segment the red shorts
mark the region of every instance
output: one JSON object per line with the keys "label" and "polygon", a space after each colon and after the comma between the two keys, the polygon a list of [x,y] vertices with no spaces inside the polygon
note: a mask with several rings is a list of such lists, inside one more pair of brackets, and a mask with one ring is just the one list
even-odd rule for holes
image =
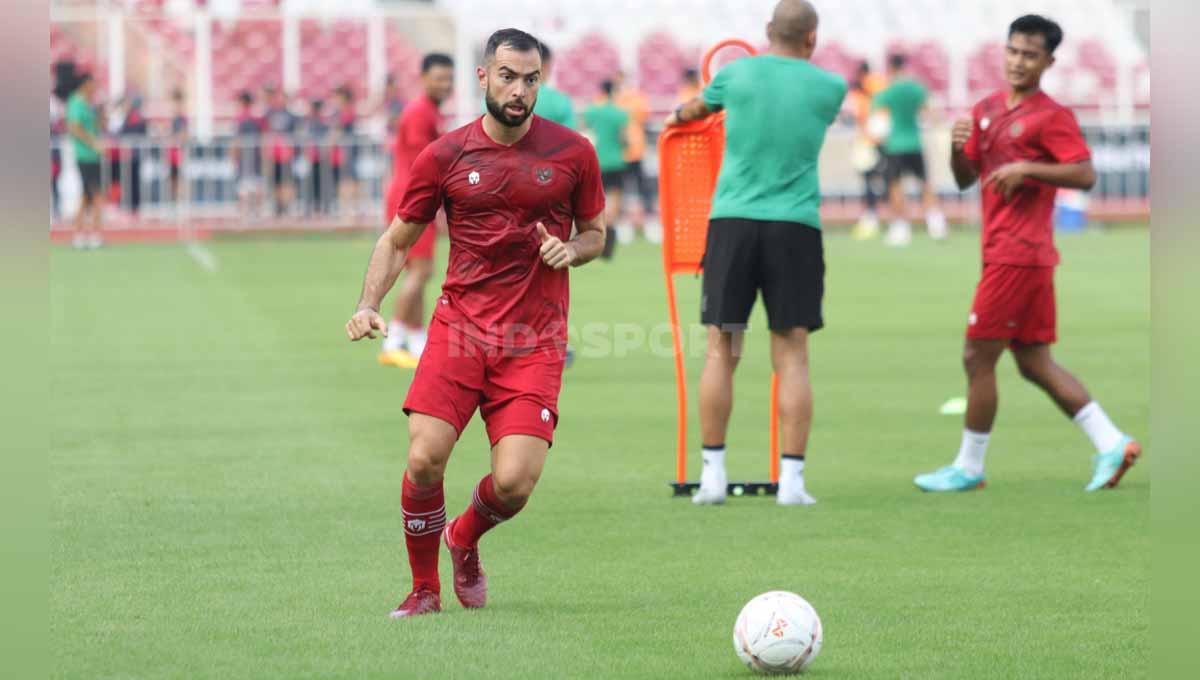
{"label": "red shorts", "polygon": [[[409,251],[409,258],[432,260],[434,256],[437,233],[436,223],[430,223],[416,242],[411,247]],[[395,217],[403,197],[403,193],[397,182],[391,182],[385,194],[385,224],[390,224]]]}
{"label": "red shorts", "polygon": [[406,414],[416,412],[432,416],[450,423],[460,435],[478,407],[485,424],[492,447],[503,437],[516,434],[537,436],[553,444],[553,433],[558,420],[557,399],[561,386],[564,358],[562,349],[551,347],[520,351],[500,349],[469,337],[435,316],[430,324],[427,344],[422,354],[403,407]]}
{"label": "red shorts", "polygon": [[967,334],[968,339],[1003,339],[1015,344],[1048,344],[1056,341],[1056,307],[1054,287],[1054,267],[1022,266],[995,264],[985,264],[968,321]]}

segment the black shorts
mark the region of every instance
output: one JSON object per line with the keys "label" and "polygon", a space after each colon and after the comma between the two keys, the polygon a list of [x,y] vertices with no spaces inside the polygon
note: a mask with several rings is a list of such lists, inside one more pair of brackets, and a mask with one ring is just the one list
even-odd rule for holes
{"label": "black shorts", "polygon": [[619,190],[623,188],[626,172],[625,168],[619,170],[601,171],[602,188],[606,191],[615,189]]}
{"label": "black shorts", "polygon": [[715,325],[731,331],[745,329],[758,291],[762,292],[771,331],[783,331],[802,326],[813,332],[823,327],[822,305],[825,269],[821,230],[800,223],[732,218],[710,219],[703,265],[701,322],[706,325]]}
{"label": "black shorts", "polygon": [[889,185],[907,175],[912,175],[922,181],[926,181],[926,166],[922,151],[905,153],[891,154],[886,155],[885,174]]}
{"label": "black shorts", "polygon": [[83,187],[83,193],[86,198],[90,200],[98,196],[101,190],[101,167],[98,161],[92,162],[78,162],[77,164]]}

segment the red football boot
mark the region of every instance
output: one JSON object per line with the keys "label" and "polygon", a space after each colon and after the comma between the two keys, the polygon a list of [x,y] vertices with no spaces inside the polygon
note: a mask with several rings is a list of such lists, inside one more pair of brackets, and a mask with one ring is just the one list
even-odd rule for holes
{"label": "red football boot", "polygon": [[455,594],[464,608],[480,608],[486,605],[487,585],[487,578],[480,564],[477,546],[471,547],[460,547],[451,539],[456,519],[447,524],[443,532],[443,539],[451,555],[453,568]]}
{"label": "red football boot", "polygon": [[396,609],[389,614],[390,618],[395,619],[404,618],[441,612],[439,593],[426,586],[422,586],[414,589]]}

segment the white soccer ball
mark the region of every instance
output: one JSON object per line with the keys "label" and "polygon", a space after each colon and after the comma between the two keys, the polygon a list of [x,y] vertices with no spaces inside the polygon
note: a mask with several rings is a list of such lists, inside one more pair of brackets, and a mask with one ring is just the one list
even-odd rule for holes
{"label": "white soccer ball", "polygon": [[751,669],[764,674],[786,674],[803,672],[819,654],[823,641],[822,624],[814,608],[803,598],[793,593],[784,591],[769,591],[750,600],[739,613],[733,629],[733,644],[738,657]]}

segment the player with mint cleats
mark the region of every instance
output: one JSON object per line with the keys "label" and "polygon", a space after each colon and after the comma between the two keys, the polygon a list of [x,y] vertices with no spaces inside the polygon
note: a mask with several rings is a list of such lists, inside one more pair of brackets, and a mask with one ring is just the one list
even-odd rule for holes
{"label": "player with mint cleats", "polygon": [[1006,55],[1007,91],[998,91],[974,105],[971,119],[958,120],[953,127],[951,164],[958,186],[964,190],[982,178],[983,228],[983,269],[968,320],[963,361],[968,378],[967,410],[959,453],[951,465],[913,479],[922,491],[964,491],[984,487],[984,459],[997,409],[996,363],[1007,348],[1012,353],[1022,376],[1042,389],[1086,434],[1097,451],[1092,478],[1086,491],[1115,487],[1142,452],[1141,446],[1118,428],[1075,376],[1054,361],[1049,347],[1057,340],[1054,271],[1060,257],[1053,241],[1052,217],[1057,187],[1089,190],[1096,180],[1089,149],[1072,113],[1040,90],[1041,74],[1054,63],[1054,52],[1064,36],[1058,24],[1038,15],[1025,15],[1010,24]]}
{"label": "player with mint cleats", "polygon": [[820,214],[818,161],[828,126],[836,119],[848,89],[846,80],[809,62],[817,41],[818,15],[805,0],[780,0],[766,29],[771,46],[765,54],[739,59],[721,69],[700,96],[680,106],[666,121],[667,126],[700,119],[724,109],[725,113],[725,151],[713,199],[705,250],[701,320],[708,328],[708,343],[699,399],[704,463],[699,491],[692,499],[698,506],[724,503],[727,490],[724,441],[732,406],[734,372],[739,361],[750,312],[761,289],[769,324],[772,365],[779,382],[779,414],[782,456],[777,501],[781,505],[811,505],[817,501],[806,490],[804,471],[813,406],[808,360],[808,336],[823,327],[822,305],[825,269]]}

